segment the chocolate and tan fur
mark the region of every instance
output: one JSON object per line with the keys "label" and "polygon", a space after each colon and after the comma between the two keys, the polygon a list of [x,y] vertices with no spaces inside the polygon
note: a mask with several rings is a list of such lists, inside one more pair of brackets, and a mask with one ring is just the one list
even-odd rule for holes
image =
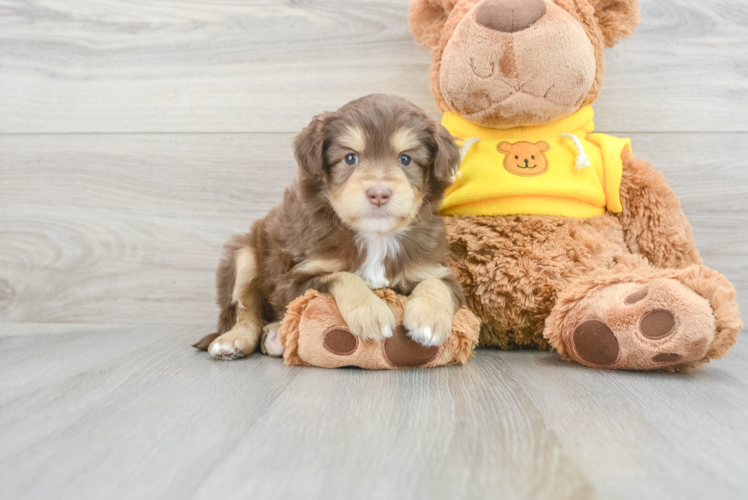
{"label": "chocolate and tan fur", "polygon": [[265,327],[267,349],[274,354],[283,353],[276,334],[287,304],[311,288],[332,295],[352,332],[364,339],[379,339],[390,336],[397,325],[393,313],[371,290],[386,287],[410,296],[403,323],[412,338],[423,345],[441,345],[449,337],[453,313],[463,304],[462,289],[444,265],[447,253],[445,229],[437,210],[444,191],[460,162],[459,151],[448,132],[415,106],[400,98],[384,95],[370,95],[347,104],[338,111],[316,116],[293,142],[299,169],[297,178],[285,194],[282,204],[253,225],[251,232],[231,238],[217,272],[218,301],[221,311],[218,323],[218,336],[207,348],[215,358],[230,359],[253,353]]}

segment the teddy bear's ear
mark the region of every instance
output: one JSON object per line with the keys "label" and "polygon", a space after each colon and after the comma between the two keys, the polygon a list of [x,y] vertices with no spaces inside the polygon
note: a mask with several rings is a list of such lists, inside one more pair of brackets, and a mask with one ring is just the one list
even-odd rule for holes
{"label": "teddy bear's ear", "polygon": [[512,148],[512,144],[508,142],[503,142],[499,144],[498,143],[497,149],[499,152],[507,154],[511,152]]}
{"label": "teddy bear's ear", "polygon": [[411,0],[408,16],[409,26],[412,33],[417,43],[430,49],[437,46],[440,39],[442,30],[452,9],[457,0]]}
{"label": "teddy bear's ear", "polygon": [[640,9],[639,0],[593,0],[597,18],[605,41],[606,47],[611,48],[624,38],[633,32],[640,19]]}

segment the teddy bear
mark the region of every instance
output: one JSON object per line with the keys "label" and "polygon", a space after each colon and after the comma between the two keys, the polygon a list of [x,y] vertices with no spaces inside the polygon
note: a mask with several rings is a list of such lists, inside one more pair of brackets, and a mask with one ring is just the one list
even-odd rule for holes
{"label": "teddy bear", "polygon": [[507,349],[530,348],[556,350],[564,359],[601,369],[684,371],[723,356],[735,342],[742,327],[733,286],[723,275],[703,265],[689,225],[678,199],[662,175],[649,163],[634,156],[630,140],[594,132],[592,104],[601,90],[605,65],[603,52],[634,31],[640,17],[638,0],[411,0],[408,23],[416,42],[431,50],[430,86],[447,128],[462,147],[462,164],[440,208],[446,217],[450,250],[449,265],[464,287],[468,306],[481,320],[480,345]]}

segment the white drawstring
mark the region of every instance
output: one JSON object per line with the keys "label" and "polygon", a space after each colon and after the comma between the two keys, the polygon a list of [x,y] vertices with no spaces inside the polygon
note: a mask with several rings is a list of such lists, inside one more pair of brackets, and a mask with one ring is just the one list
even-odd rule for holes
{"label": "white drawstring", "polygon": [[460,156],[462,161],[470,149],[473,145],[481,140],[479,137],[472,137],[467,139],[466,139],[460,149]]}
{"label": "white drawstring", "polygon": [[[481,140],[479,137],[472,137],[465,140],[459,151],[460,157],[460,162],[462,162],[472,146]],[[461,177],[461,172],[458,170],[455,175],[450,178],[451,182],[454,183],[456,179]]]}
{"label": "white drawstring", "polygon": [[592,165],[591,164],[589,157],[588,157],[580,140],[576,135],[569,133],[562,133],[559,137],[568,139],[572,141],[578,153],[577,158],[576,156],[575,170],[581,170],[588,166]]}

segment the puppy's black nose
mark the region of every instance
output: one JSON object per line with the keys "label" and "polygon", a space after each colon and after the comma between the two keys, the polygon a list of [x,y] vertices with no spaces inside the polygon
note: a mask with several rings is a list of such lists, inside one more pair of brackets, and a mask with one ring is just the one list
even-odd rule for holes
{"label": "puppy's black nose", "polygon": [[545,0],[482,0],[477,7],[475,15],[478,23],[493,30],[506,33],[514,33],[527,29],[545,15],[547,9]]}
{"label": "puppy's black nose", "polygon": [[388,188],[383,186],[375,186],[367,189],[366,193],[369,200],[372,204],[378,207],[382,207],[388,203],[392,195],[392,191]]}

